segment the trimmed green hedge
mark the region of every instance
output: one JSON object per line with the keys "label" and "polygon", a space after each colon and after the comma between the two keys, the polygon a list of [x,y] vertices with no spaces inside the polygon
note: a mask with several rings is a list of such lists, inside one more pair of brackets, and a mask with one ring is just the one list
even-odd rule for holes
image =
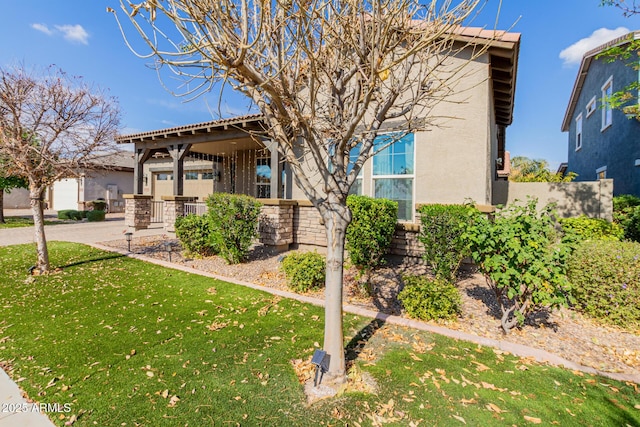
{"label": "trimmed green hedge", "polygon": [[219,251],[219,255],[229,263],[234,264],[242,262],[246,259],[251,245],[258,234],[258,222],[261,211],[261,203],[255,198],[245,195],[221,193],[214,193],[206,199],[208,210],[207,215],[209,219],[213,244]]}
{"label": "trimmed green hedge", "polygon": [[569,258],[567,276],[572,285],[572,294],[575,300],[577,310],[604,322],[627,328],[636,329],[640,328],[640,243],[595,240],[582,242]]}
{"label": "trimmed green hedge", "polygon": [[186,216],[176,218],[175,225],[175,230],[176,236],[185,250],[191,255],[210,256],[218,253],[218,249],[211,235],[211,227],[209,218],[205,215],[201,216],[191,214]]}
{"label": "trimmed green hedge", "polygon": [[291,252],[282,259],[281,267],[288,279],[289,287],[296,292],[307,292],[313,289],[318,289],[324,287],[325,281],[326,262],[323,256],[315,252]]}
{"label": "trimmed green hedge", "polygon": [[105,211],[99,210],[92,210],[94,211],[89,211],[86,215],[86,217],[89,222],[93,222],[104,221],[105,219]]}
{"label": "trimmed green hedge", "polygon": [[398,294],[398,298],[402,303],[406,312],[409,317],[422,320],[453,319],[457,317],[461,309],[461,298],[458,289],[448,281],[440,279],[433,279],[423,276],[407,276],[403,278],[405,285],[402,291]]}
{"label": "trimmed green hedge", "polygon": [[398,203],[387,199],[377,199],[365,196],[350,195],[347,199],[347,204],[352,214],[352,220],[347,229],[346,236],[346,246],[351,262],[361,270],[369,270],[383,263],[383,257],[388,251],[397,223]]}
{"label": "trimmed green hedge", "polygon": [[610,222],[604,219],[596,218],[591,218],[584,216],[570,218],[560,218],[559,220],[564,234],[563,241],[568,242],[577,242],[585,240],[591,240],[598,239],[619,241],[623,239],[624,235],[624,229],[618,224]]}
{"label": "trimmed green hedge", "polygon": [[476,209],[466,205],[453,205],[433,204],[420,207],[418,211],[421,219],[421,226],[418,238],[423,245],[425,250],[423,258],[432,269],[435,276],[451,282],[455,277],[463,258],[470,255],[469,242],[465,240],[463,236],[472,218],[472,214]]}
{"label": "trimmed green hedge", "polygon": [[64,220],[68,219],[73,220],[80,220],[83,218],[83,214],[79,211],[75,210],[61,210],[56,213],[58,214],[57,215],[58,219],[62,219]]}

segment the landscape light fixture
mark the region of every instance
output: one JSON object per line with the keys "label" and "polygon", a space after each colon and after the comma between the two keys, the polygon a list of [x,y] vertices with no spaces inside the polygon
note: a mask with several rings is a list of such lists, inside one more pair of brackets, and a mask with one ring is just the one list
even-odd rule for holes
{"label": "landscape light fixture", "polygon": [[170,241],[165,241],[164,243],[165,249],[168,254],[169,262],[171,262],[172,246]]}
{"label": "landscape light fixture", "polygon": [[330,355],[325,352],[325,351],[317,349],[314,353],[312,357],[311,363],[316,367],[316,371],[314,381],[314,388],[321,382],[324,373],[328,372],[329,368],[330,360]]}
{"label": "landscape light fixture", "polygon": [[130,232],[125,232],[127,233],[124,233],[128,248],[128,252],[131,252],[131,248],[132,234],[134,233]]}

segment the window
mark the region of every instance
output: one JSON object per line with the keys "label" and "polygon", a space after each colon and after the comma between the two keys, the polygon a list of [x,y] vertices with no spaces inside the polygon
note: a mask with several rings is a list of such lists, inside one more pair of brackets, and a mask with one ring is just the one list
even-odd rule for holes
{"label": "window", "polygon": [[393,142],[393,143],[373,156],[373,168],[374,198],[385,198],[396,201],[398,205],[398,218],[402,220],[413,220],[413,214],[414,152],[414,134],[408,134],[397,140],[394,134],[380,135],[375,142],[375,146],[381,148]]}
{"label": "window", "polygon": [[268,150],[264,150],[257,153],[256,164],[256,198],[270,198],[271,196],[270,189],[271,191],[271,158]]}
{"label": "window", "polygon": [[185,172],[185,180],[197,180],[198,178],[198,173],[196,172]]}
{"label": "window", "polygon": [[[364,194],[362,192],[363,168],[361,168],[357,177],[350,189],[349,194],[360,195]],[[360,143],[350,150],[349,157],[349,163],[347,172],[350,173],[353,167],[353,165],[357,160],[360,154],[361,147]]]}
{"label": "window", "polygon": [[577,151],[581,149],[582,147],[582,123],[583,119],[582,118],[582,114],[579,114],[577,118],[576,119],[576,125],[575,146],[575,150]]}
{"label": "window", "polygon": [[594,96],[588,103],[586,107],[586,117],[589,117],[595,112],[596,108],[596,97]]}
{"label": "window", "polygon": [[157,180],[160,181],[172,180],[173,178],[171,173],[159,173],[155,176],[157,176]]}
{"label": "window", "polygon": [[214,175],[213,172],[203,172],[202,175],[202,180],[213,180]]}
{"label": "window", "polygon": [[607,81],[602,87],[602,126],[601,131],[603,131],[607,128],[612,125],[612,109],[609,100],[613,93],[612,86],[612,76]]}
{"label": "window", "polygon": [[599,180],[606,179],[607,166],[604,166],[603,167],[596,169],[597,179]]}

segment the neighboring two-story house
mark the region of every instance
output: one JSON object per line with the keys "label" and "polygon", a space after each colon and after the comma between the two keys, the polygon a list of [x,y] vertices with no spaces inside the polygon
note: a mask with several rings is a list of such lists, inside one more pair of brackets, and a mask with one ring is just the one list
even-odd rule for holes
{"label": "neighboring two-story house", "polygon": [[606,101],[607,97],[623,89],[639,79],[639,71],[632,64],[638,62],[637,54],[627,60],[608,61],[606,57],[598,56],[612,46],[626,46],[630,41],[640,39],[640,30],[613,40],[586,53],[583,57],[562,125],[562,132],[568,132],[568,160],[567,171],[577,173],[576,181],[592,181],[598,179],[610,178],[614,180],[614,195],[633,194],[640,196],[640,121],[626,117],[623,111],[611,108]]}

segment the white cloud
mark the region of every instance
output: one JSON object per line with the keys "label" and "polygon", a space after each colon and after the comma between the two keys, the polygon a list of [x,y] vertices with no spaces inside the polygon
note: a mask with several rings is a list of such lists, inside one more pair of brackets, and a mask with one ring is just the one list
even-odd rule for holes
{"label": "white cloud", "polygon": [[88,45],[88,41],[89,35],[85,29],[81,25],[77,24],[75,25],[57,25],[55,26],[57,30],[63,33],[63,37],[67,40],[73,42]]}
{"label": "white cloud", "polygon": [[46,24],[34,23],[35,24],[31,24],[31,26],[32,28],[45,34],[50,36],[54,34],[54,33],[51,29],[50,30]]}
{"label": "white cloud", "polygon": [[578,41],[560,52],[559,57],[564,61],[563,65],[568,66],[580,63],[585,53],[613,39],[626,34],[631,31],[624,27],[619,27],[615,29],[600,28],[596,30],[588,37]]}

